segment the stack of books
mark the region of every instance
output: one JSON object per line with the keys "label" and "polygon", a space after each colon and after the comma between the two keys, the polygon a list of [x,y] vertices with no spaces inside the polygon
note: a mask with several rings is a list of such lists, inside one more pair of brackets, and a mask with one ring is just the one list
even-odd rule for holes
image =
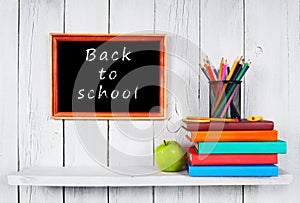
{"label": "stack of books", "polygon": [[183,128],[191,132],[186,136],[190,141],[195,142],[193,146],[187,150],[186,156],[187,166],[187,171],[190,176],[278,176],[278,167],[274,164],[278,164],[278,154],[286,154],[286,142],[278,139],[278,131],[274,129],[274,122],[264,120],[256,122],[252,122],[245,120],[238,122],[209,122],[183,121],[182,124]]}

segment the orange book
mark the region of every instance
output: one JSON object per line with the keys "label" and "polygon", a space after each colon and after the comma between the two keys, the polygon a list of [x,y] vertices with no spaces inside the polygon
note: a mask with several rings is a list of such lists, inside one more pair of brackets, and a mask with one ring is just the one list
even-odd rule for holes
{"label": "orange book", "polygon": [[186,135],[188,139],[193,142],[218,142],[216,141],[222,142],[243,141],[277,141],[278,137],[278,131],[276,130],[261,130],[257,131],[191,131],[191,136]]}

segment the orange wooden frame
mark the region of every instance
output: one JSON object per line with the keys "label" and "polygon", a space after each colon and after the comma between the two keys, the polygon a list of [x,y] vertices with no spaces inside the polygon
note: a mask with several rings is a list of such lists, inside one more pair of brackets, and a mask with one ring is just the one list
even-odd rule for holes
{"label": "orange wooden frame", "polygon": [[[50,34],[51,52],[51,95],[51,118],[58,119],[123,119],[165,119],[166,117],[166,64],[165,35],[157,34],[149,34],[145,35],[141,34],[128,35],[112,34]],[[58,57],[58,51],[57,49],[59,41],[109,41],[160,41],[160,79],[159,100],[160,112],[58,112],[58,65],[57,61]]]}

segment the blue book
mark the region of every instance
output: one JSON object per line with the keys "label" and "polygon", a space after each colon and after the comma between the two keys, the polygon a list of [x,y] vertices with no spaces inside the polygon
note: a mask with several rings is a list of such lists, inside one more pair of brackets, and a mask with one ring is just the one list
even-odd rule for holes
{"label": "blue book", "polygon": [[281,140],[277,140],[279,141],[267,142],[196,142],[194,146],[195,147],[195,151],[200,154],[285,154],[286,152],[286,142],[285,142]]}
{"label": "blue book", "polygon": [[278,176],[278,167],[275,165],[234,165],[212,166],[194,166],[190,165],[187,161],[187,171],[189,176],[194,176],[211,177],[215,176],[214,177],[218,176],[221,177],[227,176],[231,177],[238,176],[250,176],[254,177],[273,176]]}

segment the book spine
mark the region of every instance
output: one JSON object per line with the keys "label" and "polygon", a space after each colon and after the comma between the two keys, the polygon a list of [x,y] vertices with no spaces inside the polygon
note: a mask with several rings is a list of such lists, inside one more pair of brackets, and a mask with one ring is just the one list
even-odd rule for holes
{"label": "book spine", "polygon": [[210,176],[278,176],[278,167],[274,165],[256,165],[236,166],[192,166],[189,164],[187,164],[187,171],[190,177],[191,176],[201,176],[205,177]]}
{"label": "book spine", "polygon": [[201,155],[194,153],[187,152],[186,158],[192,166],[199,165],[238,165],[269,164],[277,164],[278,160],[278,158],[277,154],[235,154],[237,155],[229,154],[219,154]]}
{"label": "book spine", "polygon": [[203,141],[210,142],[215,142],[219,141],[220,142],[241,141],[276,141],[278,138],[278,131],[276,130],[272,130],[268,131],[195,131],[191,132],[191,140],[194,142],[205,142]]}
{"label": "book spine", "polygon": [[195,151],[199,154],[285,154],[286,152],[286,142],[279,140],[276,142],[195,142]]}
{"label": "book spine", "polygon": [[188,131],[218,131],[222,130],[225,131],[230,130],[228,131],[248,130],[250,131],[255,130],[273,130],[274,128],[274,123],[272,122],[254,122],[250,124],[250,123],[203,123],[197,123],[187,122],[183,122],[182,125],[182,127]]}

